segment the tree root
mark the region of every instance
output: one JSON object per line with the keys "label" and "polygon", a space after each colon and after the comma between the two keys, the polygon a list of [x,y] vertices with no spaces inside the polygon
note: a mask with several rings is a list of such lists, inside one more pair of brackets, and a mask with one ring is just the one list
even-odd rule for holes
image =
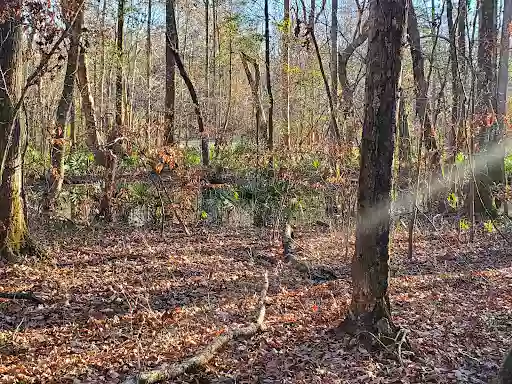
{"label": "tree root", "polygon": [[8,245],[4,246],[4,248],[0,250],[0,258],[3,258],[9,262],[16,263],[22,261],[24,257],[33,257],[37,259],[45,259],[48,255],[46,250],[41,247],[33,240],[31,236],[27,236],[23,244],[19,250],[15,249]]}
{"label": "tree root", "polygon": [[31,301],[38,304],[44,304],[43,300],[37,297],[31,292],[0,292],[0,298],[5,299],[20,300],[24,300]]}
{"label": "tree root", "polygon": [[267,271],[264,275],[264,285],[260,295],[258,316],[255,322],[245,327],[232,329],[227,331],[216,338],[200,352],[194,356],[180,363],[177,363],[170,366],[166,364],[162,365],[159,369],[141,373],[134,377],[128,377],[122,384],[147,384],[156,383],[177,378],[182,375],[206,364],[214,357],[215,353],[225,346],[229,341],[238,339],[244,337],[250,337],[261,331],[265,330],[264,319],[266,310],[265,303],[269,284]]}

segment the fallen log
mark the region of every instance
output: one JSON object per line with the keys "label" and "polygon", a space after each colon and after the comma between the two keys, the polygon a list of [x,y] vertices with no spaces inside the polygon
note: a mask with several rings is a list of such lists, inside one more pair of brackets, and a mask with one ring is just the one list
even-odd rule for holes
{"label": "fallen log", "polygon": [[204,366],[214,357],[215,353],[225,346],[229,341],[238,339],[244,337],[250,337],[261,331],[265,331],[264,319],[266,310],[265,303],[269,284],[267,271],[264,275],[264,285],[260,295],[258,315],[255,322],[245,327],[232,329],[217,337],[208,345],[204,349],[194,356],[180,363],[170,365],[164,364],[158,369],[141,373],[136,376],[129,377],[122,384],[151,384],[174,379],[197,368]]}
{"label": "fallen log", "polygon": [[37,297],[31,292],[0,292],[0,297],[1,299],[22,300],[30,301],[34,302],[38,304],[43,304],[43,300]]}

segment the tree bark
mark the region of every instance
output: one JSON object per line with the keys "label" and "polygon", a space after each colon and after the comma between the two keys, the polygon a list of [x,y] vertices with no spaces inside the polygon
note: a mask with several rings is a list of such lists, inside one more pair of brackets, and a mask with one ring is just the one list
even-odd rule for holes
{"label": "tree bark", "polygon": [[2,73],[0,80],[0,154],[5,153],[11,135],[10,146],[6,153],[6,158],[2,159],[5,164],[0,185],[0,258],[15,261],[29,250],[29,241],[24,190],[23,185],[23,155],[26,142],[25,134],[15,113],[15,106],[21,92],[21,62],[22,28],[19,16],[12,12],[10,6],[21,7],[21,2],[14,2],[9,5],[5,4],[0,5],[0,14],[4,15],[0,25],[0,66]]}
{"label": "tree bark", "polygon": [[[510,24],[512,21],[512,0],[504,0],[504,4],[500,45],[500,54],[498,72],[497,99],[497,114],[499,127],[497,134],[496,141],[502,140],[505,136],[507,127],[506,126],[507,104],[507,92],[509,80],[509,61],[510,39]],[[499,163],[501,167],[502,178],[501,181],[507,183],[506,178],[504,164],[505,151],[503,150],[501,154],[496,159]],[[505,213],[508,214],[508,206],[507,202],[504,202],[505,206],[504,207]]]}
{"label": "tree bark", "polygon": [[175,97],[176,93],[175,84],[175,68],[176,64],[175,57],[172,51],[172,47],[177,50],[178,48],[178,38],[175,13],[175,0],[166,0],[166,73],[165,113],[165,123],[166,127],[165,142],[166,145],[171,145],[175,143]]}
{"label": "tree bark", "polygon": [[424,64],[424,60],[421,48],[420,36],[418,26],[416,14],[413,5],[409,6],[408,22],[407,27],[410,40],[410,47],[413,65],[413,74],[415,86],[416,104],[416,114],[422,126],[425,148],[429,151],[437,151],[437,145],[430,118],[430,112],[428,106],[428,82],[425,76]]}
{"label": "tree bark", "polygon": [[267,93],[269,101],[268,116],[267,125],[268,123],[267,146],[268,150],[271,151],[273,150],[274,135],[273,120],[273,114],[274,102],[272,92],[271,78],[270,67],[270,42],[269,19],[269,0],[265,0],[265,5],[264,9],[265,17],[265,56],[266,78],[266,85]]}
{"label": "tree bark", "polygon": [[113,213],[112,208],[112,199],[115,186],[115,179],[118,160],[118,156],[115,151],[116,144],[120,138],[115,138],[112,142],[105,144],[99,133],[95,113],[94,100],[90,91],[85,54],[85,49],[80,49],[78,60],[78,66],[77,77],[82,103],[83,112],[85,116],[87,135],[87,143],[88,147],[95,156],[95,162],[105,168],[103,197],[100,202],[99,215],[104,217],[109,222],[112,218]]}
{"label": "tree bark", "polygon": [[146,42],[146,82],[147,92],[146,127],[146,146],[148,149],[152,147],[150,142],[151,138],[151,99],[152,95],[151,90],[151,73],[152,57],[151,53],[152,45],[151,36],[152,14],[152,0],[148,0],[148,14],[147,19]]}
{"label": "tree bark", "polygon": [[[351,43],[346,46],[343,51],[338,54],[338,76],[342,94],[342,109],[345,122],[353,113],[353,99],[354,87],[349,84],[347,70],[347,66],[350,59],[358,47],[359,48],[368,38],[369,28],[369,22],[367,19],[363,26],[361,32],[358,32],[356,36]],[[352,138],[349,137],[347,141],[352,143]]]}
{"label": "tree bark", "polygon": [[118,136],[122,130],[124,121],[123,94],[123,79],[124,39],[125,0],[118,0],[117,37],[116,36],[117,52],[117,61],[115,89],[116,90],[115,101],[115,132],[113,136]]}
{"label": "tree bark", "polygon": [[[496,72],[497,42],[497,7],[496,0],[482,0],[479,10],[478,47],[477,58],[478,68],[475,106],[476,120],[479,127],[478,140],[480,150],[486,150],[491,142],[495,141],[496,124],[494,119],[496,115],[497,106],[496,91]],[[482,169],[476,169],[477,190],[475,211],[481,214],[496,214],[491,195],[490,187],[493,182],[500,182],[502,178],[501,167],[496,156],[490,156]]]}
{"label": "tree bark", "polygon": [[176,64],[178,68],[180,75],[184,81],[186,85],[193,103],[198,125],[198,130],[201,137],[201,146],[202,162],[203,166],[208,167],[209,165],[209,152],[208,143],[207,139],[205,135],[205,130],[203,117],[198,98],[197,93],[193,84],[185,68],[181,58],[178,51],[172,46],[170,41],[167,41],[167,45],[171,47],[171,51],[174,56]]}
{"label": "tree bark", "polygon": [[[331,92],[333,104],[334,109],[337,111],[338,101],[338,84],[337,71],[338,49],[337,45],[338,41],[338,32],[337,34],[338,24],[337,14],[338,8],[338,0],[331,0],[331,26],[330,30],[331,48],[330,66],[331,86]],[[335,127],[331,125],[331,131],[334,131]],[[330,123],[333,125],[333,122]]]}
{"label": "tree bark", "polygon": [[391,312],[388,293],[389,275],[389,215],[395,128],[396,122],[396,100],[398,93],[398,83],[401,65],[401,44],[406,14],[406,0],[371,0],[370,5],[370,25],[368,55],[369,60],[366,77],[365,102],[365,111],[361,147],[361,163],[359,181],[356,239],[356,248],[352,263],[352,284],[353,288],[350,312],[342,325],[342,329],[349,330],[353,328],[381,332],[387,331],[392,327]]}
{"label": "tree bark", "polygon": [[[258,146],[260,134],[265,136],[266,128],[265,116],[263,110],[259,91],[260,87],[260,73],[258,64],[256,60],[241,52],[241,59],[248,82],[251,89],[253,103],[253,107],[255,112],[256,128],[256,142]],[[254,73],[254,77],[252,74],[249,67],[248,63],[251,63],[253,67]]]}
{"label": "tree bark", "polygon": [[284,143],[286,148],[290,150],[291,144],[290,108],[289,84],[290,82],[290,52],[289,45],[291,34],[290,4],[290,0],[284,0],[283,34],[282,38],[283,40],[282,44],[283,48],[282,57],[281,86],[282,103],[281,110],[281,118],[284,123],[285,130]]}
{"label": "tree bark", "polygon": [[[323,81],[326,94],[328,99],[330,115],[330,120],[331,134],[334,140],[337,144],[341,144],[341,136],[337,122],[336,111],[335,106],[327,77],[324,70],[322,58],[316,37],[314,30],[314,24],[308,24],[308,35],[310,36],[314,46],[316,55]],[[314,16],[312,19],[311,23],[314,23]]]}
{"label": "tree bark", "polygon": [[[55,127],[51,139],[51,167],[49,171],[49,189],[43,203],[43,209],[47,211],[53,211],[55,208],[55,203],[61,191],[64,179],[65,140],[66,132],[66,125],[71,107],[72,103],[76,73],[78,61],[79,43],[79,39],[83,22],[83,9],[78,2],[71,2],[68,9],[65,10],[67,14],[66,19],[67,28],[71,28],[70,43],[68,54],[66,70],[62,92],[57,109]],[[71,25],[71,18],[75,16],[77,12],[76,21]]]}
{"label": "tree bark", "polygon": [[448,139],[448,150],[449,154],[448,159],[449,164],[453,163],[457,150],[457,130],[460,120],[462,117],[460,111],[460,101],[463,92],[459,70],[456,40],[456,32],[453,17],[453,5],[452,0],[447,0],[447,21],[449,34],[450,46],[451,73],[452,89],[451,122]]}
{"label": "tree bark", "polygon": [[[457,45],[460,83],[462,88],[462,79],[464,78],[466,71],[466,29],[467,7],[466,1],[459,1],[458,8],[458,28],[458,41]],[[466,134],[465,136],[466,105],[466,101],[461,88],[461,93],[458,100],[459,104],[458,111],[459,115],[458,119],[457,136],[457,152],[466,147],[465,140]]]}

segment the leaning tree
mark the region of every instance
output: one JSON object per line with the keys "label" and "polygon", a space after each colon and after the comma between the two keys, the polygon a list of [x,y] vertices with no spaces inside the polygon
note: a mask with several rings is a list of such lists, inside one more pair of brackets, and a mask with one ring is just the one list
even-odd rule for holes
{"label": "leaning tree", "polygon": [[350,311],[340,328],[348,331],[353,330],[379,331],[383,329],[393,330],[388,293],[389,269],[389,215],[396,112],[395,114],[398,83],[401,65],[401,45],[406,13],[406,0],[372,0],[370,4],[370,28],[368,40],[368,56],[365,96],[365,113],[362,134],[356,236],[356,247],[352,263],[352,282],[353,290]]}

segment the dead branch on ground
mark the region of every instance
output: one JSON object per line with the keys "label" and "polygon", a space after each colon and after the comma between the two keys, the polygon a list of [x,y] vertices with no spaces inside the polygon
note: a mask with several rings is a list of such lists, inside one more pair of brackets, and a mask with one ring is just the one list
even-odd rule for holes
{"label": "dead branch on ground", "polygon": [[23,300],[30,301],[34,302],[38,304],[43,304],[43,300],[37,297],[31,292],[0,292],[0,298],[4,299],[19,300]]}
{"label": "dead branch on ground", "polygon": [[265,330],[264,319],[266,310],[265,303],[269,285],[268,276],[268,272],[264,273],[264,285],[260,295],[258,315],[256,321],[245,327],[231,329],[216,338],[200,352],[194,356],[180,363],[173,364],[169,366],[165,364],[158,369],[142,373],[134,377],[130,377],[122,383],[125,384],[147,384],[156,383],[177,378],[182,375],[206,364],[214,357],[215,353],[225,346],[229,341],[238,339],[244,337],[250,337],[261,331]]}

